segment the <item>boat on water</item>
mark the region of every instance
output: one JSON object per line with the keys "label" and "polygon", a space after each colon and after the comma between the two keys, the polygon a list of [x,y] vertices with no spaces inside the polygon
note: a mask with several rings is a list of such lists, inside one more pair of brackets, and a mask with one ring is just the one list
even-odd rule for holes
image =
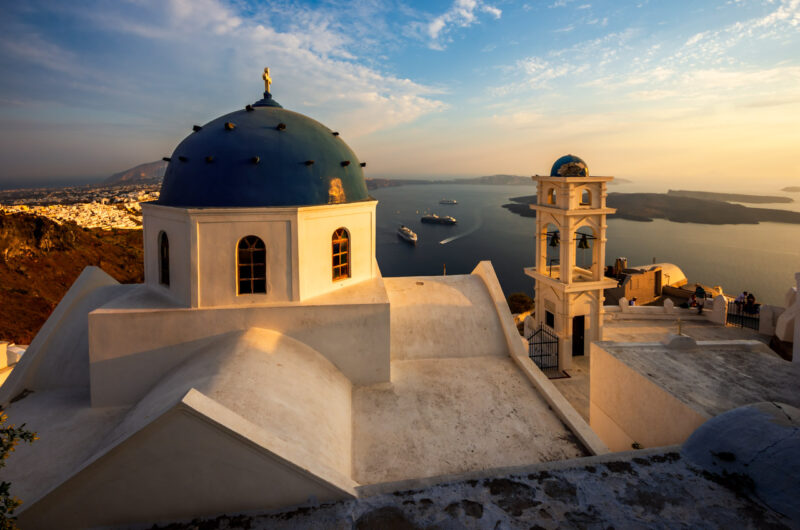
{"label": "boat on water", "polygon": [[457,221],[454,217],[450,216],[440,216],[434,213],[435,214],[426,215],[421,218],[421,222],[426,223],[440,224],[449,225],[453,225],[457,223]]}
{"label": "boat on water", "polygon": [[407,227],[402,224],[397,231],[398,236],[408,242],[413,244],[417,243],[418,238],[417,234]]}
{"label": "boat on water", "polygon": [[453,199],[443,199],[439,201],[439,204],[455,205],[458,204],[457,200]]}

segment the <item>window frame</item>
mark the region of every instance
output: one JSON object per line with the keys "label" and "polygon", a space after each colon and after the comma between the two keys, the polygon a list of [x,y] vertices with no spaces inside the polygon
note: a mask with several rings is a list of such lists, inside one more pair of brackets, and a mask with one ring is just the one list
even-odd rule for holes
{"label": "window frame", "polygon": [[554,330],[555,330],[555,314],[547,310],[545,310],[545,325]]}
{"label": "window frame", "polygon": [[332,282],[340,281],[348,279],[352,277],[351,270],[351,262],[350,257],[352,248],[351,243],[350,232],[344,227],[340,227],[333,231],[331,247],[332,257],[331,261],[332,271]]}
{"label": "window frame", "polygon": [[[247,235],[238,240],[236,247],[236,290],[237,296],[242,295],[250,295],[267,294],[267,251],[266,246],[263,240],[257,236],[253,235]],[[263,275],[259,275],[257,271],[257,267],[263,267]],[[263,260],[260,261],[256,258],[258,253],[263,253]],[[248,289],[242,290],[243,282],[249,282],[244,285],[249,285]],[[247,262],[242,262],[243,254],[248,257]],[[246,276],[242,274],[243,270],[247,272]]]}

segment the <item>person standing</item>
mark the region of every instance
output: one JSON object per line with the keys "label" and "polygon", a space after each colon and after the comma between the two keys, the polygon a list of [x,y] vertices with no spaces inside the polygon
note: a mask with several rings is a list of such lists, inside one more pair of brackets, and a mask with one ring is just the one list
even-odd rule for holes
{"label": "person standing", "polygon": [[753,293],[748,293],[746,297],[745,312],[752,314],[756,312],[756,299]]}
{"label": "person standing", "polygon": [[702,314],[705,300],[706,296],[706,293],[703,287],[698,283],[694,294],[696,301],[698,310],[698,314]]}
{"label": "person standing", "polygon": [[742,310],[745,303],[748,292],[744,291],[736,297],[734,301],[737,310],[740,314]]}

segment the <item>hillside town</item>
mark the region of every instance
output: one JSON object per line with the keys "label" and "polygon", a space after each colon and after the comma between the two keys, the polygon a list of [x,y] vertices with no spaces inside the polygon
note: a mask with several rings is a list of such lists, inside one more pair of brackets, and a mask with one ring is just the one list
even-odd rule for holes
{"label": "hillside town", "polygon": [[23,189],[0,192],[0,213],[19,213],[42,216],[61,224],[65,222],[72,222],[83,228],[96,228],[104,230],[121,229],[140,229],[142,225],[140,202],[158,200],[160,184],[147,184],[130,184],[114,186],[79,186],[60,188]]}

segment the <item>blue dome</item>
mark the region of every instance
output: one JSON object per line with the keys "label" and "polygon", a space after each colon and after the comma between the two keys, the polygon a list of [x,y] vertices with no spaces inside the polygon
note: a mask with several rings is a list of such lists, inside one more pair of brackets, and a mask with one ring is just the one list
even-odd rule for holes
{"label": "blue dome", "polygon": [[570,154],[561,157],[553,164],[550,175],[554,177],[588,177],[589,175],[588,165],[579,157]]}
{"label": "blue dome", "polygon": [[369,198],[361,164],[355,154],[338,135],[318,122],[301,114],[285,110],[266,93],[264,99],[239,111],[224,115],[198,128],[178,145],[169,161],[157,204],[181,207],[238,207],[305,206],[361,201]]}

